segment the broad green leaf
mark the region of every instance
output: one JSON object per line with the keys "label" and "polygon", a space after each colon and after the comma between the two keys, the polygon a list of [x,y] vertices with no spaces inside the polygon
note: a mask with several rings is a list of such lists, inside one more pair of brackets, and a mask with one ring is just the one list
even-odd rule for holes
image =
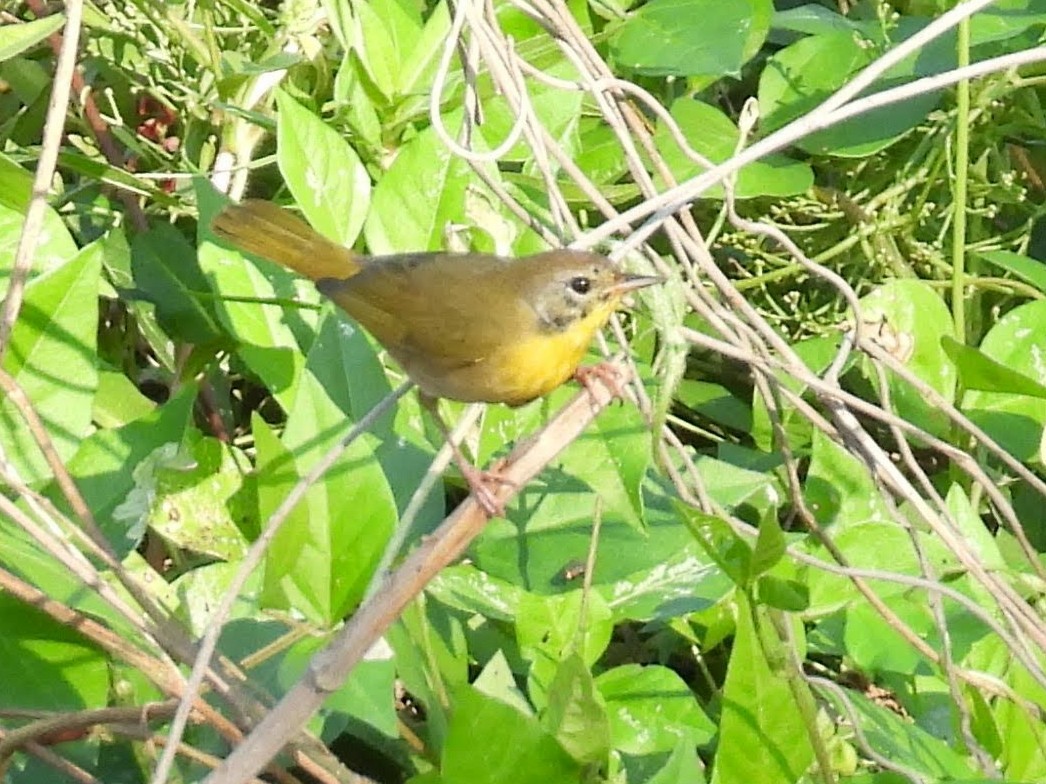
{"label": "broad green leaf", "polygon": [[141,393],[131,380],[124,374],[115,370],[99,370],[98,385],[93,402],[91,418],[101,429],[112,429],[126,424],[155,410],[156,404]]}
{"label": "broad green leaf", "polygon": [[[1046,727],[1022,706],[1011,700],[999,700],[993,702],[991,709],[1004,742],[999,758],[1000,767],[1010,781],[1037,781],[1046,778],[1046,757],[1042,752],[1046,739]],[[1000,659],[1006,663],[1005,672],[998,674],[1019,696],[1042,709],[1046,704],[1046,690],[1021,666],[1015,666],[1012,662],[1012,655],[1008,651]],[[1001,646],[996,637],[993,642]]]}
{"label": "broad green leaf", "polygon": [[750,567],[750,578],[755,578],[760,576],[777,564],[784,556],[787,545],[784,533],[774,515],[767,515],[760,522],[759,531],[753,552]]}
{"label": "broad green leaf", "polygon": [[822,526],[828,524],[842,526],[873,521],[884,521],[890,519],[889,511],[880,497],[866,465],[826,436],[815,431],[811,461],[804,485],[804,496],[811,512]]}
{"label": "broad green leaf", "polygon": [[[8,280],[23,227],[25,211],[28,205],[32,187],[32,173],[0,153],[0,297],[6,296]],[[77,254],[77,247],[61,219],[52,208],[46,207],[43,226],[32,261],[31,275],[55,269],[63,265]]]}
{"label": "broad green leaf", "polygon": [[598,763],[604,760],[611,747],[611,727],[606,704],[598,691],[590,671],[578,654],[574,653],[560,662],[549,689],[549,702],[541,716],[541,723],[577,761],[584,763]]}
{"label": "broad green leaf", "polygon": [[[30,535],[6,519],[0,527],[0,565],[18,578],[44,592],[49,599],[63,603],[78,611],[102,621],[112,630],[127,640],[142,645],[148,644],[142,637],[140,627],[127,619],[93,591],[85,591],[82,580],[49,552],[45,551]],[[155,578],[155,570],[150,573]]]}
{"label": "broad green leaf", "polygon": [[581,589],[557,596],[540,596],[525,593],[521,598],[516,621],[516,634],[521,655],[531,662],[528,678],[528,692],[532,703],[540,709],[544,707],[551,694],[552,683],[562,661],[568,656],[577,653],[589,667],[601,656],[610,640],[613,628],[610,611],[599,594],[591,593],[583,600]]}
{"label": "broad green leaf", "polygon": [[[826,99],[875,58],[875,49],[848,29],[803,38],[771,56],[767,66],[761,74],[758,96],[765,130],[774,130],[804,115]],[[890,145],[921,122],[940,100],[940,93],[928,93],[862,115],[808,136],[798,143],[801,148],[811,153],[853,157],[870,155]],[[925,73],[917,69],[914,58],[894,68],[884,80],[878,83],[879,89],[905,83]],[[881,37],[881,31],[873,30],[868,32],[875,41]],[[925,49],[921,54],[924,60],[931,61]]]}
{"label": "broad green leaf", "polygon": [[67,712],[106,707],[111,686],[107,657],[68,625],[62,624],[40,611],[3,592],[0,596],[0,615],[4,620],[4,633],[0,638],[0,665],[6,673],[20,673],[19,677],[5,678],[2,702],[4,710],[20,709]]}
{"label": "broad green leaf", "polygon": [[[907,367],[909,371],[949,402],[955,398],[957,372],[941,345],[942,338],[952,333],[951,315],[938,293],[926,283],[918,280],[891,280],[860,299],[862,327],[865,338],[873,341]],[[893,408],[903,418],[934,434],[946,435],[950,426],[944,414],[911,385],[886,371]],[[864,372],[870,383],[877,386],[878,375],[873,368],[863,367]]]}
{"label": "broad green leaf", "polygon": [[451,720],[443,750],[440,781],[444,784],[514,784],[578,784],[580,766],[533,717],[527,716],[500,701],[482,694],[468,685],[458,689],[453,695]]}
{"label": "broad green leaf", "polygon": [[990,358],[977,349],[960,343],[950,336],[945,335],[941,339],[942,347],[956,366],[964,389],[1026,396],[1046,399],[1046,386],[1023,374],[1015,371],[1005,365]]}
{"label": "broad green leaf", "polygon": [[1002,573],[1006,568],[1005,560],[1000,552],[998,543],[961,486],[954,483],[948,490],[946,500],[948,510],[954,520],[966,546],[984,568]]}
{"label": "broad green leaf", "polygon": [[194,343],[208,343],[224,336],[214,310],[212,291],[196,259],[196,251],[182,233],[169,224],[157,224],[148,230],[135,236],[131,243],[132,263],[135,284],[155,307],[158,322],[171,339]]}
{"label": "broad green leaf", "polygon": [[[326,624],[332,624],[358,603],[387,542],[398,514],[388,482],[374,454],[375,438],[366,433],[351,444],[328,471],[307,493],[303,502],[306,513],[285,524],[278,535],[279,546],[271,547],[266,562],[265,601],[280,607],[291,606]],[[323,385],[315,374],[321,369],[328,379],[343,378],[347,372],[339,340],[316,340],[309,353],[300,391],[289,414],[282,438],[282,445],[293,454],[296,475],[304,477],[321,457],[347,432],[352,421],[346,410],[352,404],[341,395],[345,387]],[[338,321],[330,314],[319,330],[321,335],[338,334]],[[275,508],[262,507],[262,519],[266,519]],[[277,500],[267,492],[264,497]]]}
{"label": "broad green leaf", "polygon": [[357,154],[339,134],[285,93],[277,91],[277,163],[289,189],[311,225],[321,234],[342,245],[352,246],[359,234],[370,205],[371,186],[369,176]]}
{"label": "broad green leaf", "polygon": [[372,0],[372,2],[353,5],[356,25],[353,48],[374,84],[386,100],[390,102],[401,94],[404,63],[418,47],[422,33],[422,19],[418,9],[398,0]]}
{"label": "broad green leaf", "polygon": [[675,395],[677,402],[692,410],[703,419],[743,433],[750,433],[752,429],[752,412],[748,405],[720,384],[711,382],[691,379],[684,379],[676,388]]}
{"label": "broad green leaf", "polygon": [[619,140],[614,130],[601,118],[583,116],[579,119],[578,128],[579,137],[578,148],[574,161],[579,168],[595,183],[601,185],[610,185],[618,181],[628,170],[627,162]]}
{"label": "broad green leaf", "polygon": [[[923,573],[909,533],[892,521],[882,518],[861,523],[849,523],[844,529],[831,531],[834,543],[844,555],[849,565],[856,569],[870,569],[915,576]],[[822,614],[860,596],[848,578],[811,568],[807,574],[810,596],[811,614]],[[920,547],[937,572],[946,572],[959,568],[955,558],[938,538],[927,533],[919,537]],[[876,591],[882,598],[905,592],[905,585],[883,581],[876,585]],[[813,555],[827,562],[832,562],[832,556],[812,538],[807,545]]]}
{"label": "broad green leaf", "polygon": [[[173,398],[150,414],[115,430],[98,431],[82,442],[67,466],[81,493],[116,551],[121,556],[131,551],[138,543],[124,525],[117,525],[112,519],[112,510],[124,500],[134,486],[133,468],[159,447],[167,443],[179,443],[184,439],[186,429],[191,423],[192,409],[197,390],[188,384]],[[58,498],[57,488],[52,488],[48,494],[53,498]]]}
{"label": "broad green leaf", "polygon": [[472,614],[477,613],[488,619],[502,621],[514,621],[523,589],[506,581],[495,578],[469,564],[459,564],[444,568],[426,585],[426,592],[447,605]]}
{"label": "broad green leaf", "polygon": [[[369,653],[367,658],[356,665],[342,686],[325,700],[323,710],[326,718],[322,735],[325,742],[330,742],[340,737],[350,725],[350,719],[363,723],[375,729],[388,738],[399,740],[400,736],[396,711],[396,662],[391,656],[376,658]],[[385,650],[391,655],[391,650],[385,646]]]}
{"label": "broad green leaf", "polygon": [[1046,399],[1026,394],[1046,384],[1046,364],[1042,363],[1040,348],[1046,344],[1046,301],[1038,300],[1018,307],[1008,312],[986,334],[979,348],[980,354],[1008,369],[1008,373],[999,377],[1000,384],[1010,386],[1014,373],[1025,377],[1038,386],[1029,388],[1026,384],[1020,387],[1025,394],[1016,394],[1017,387],[1010,387],[1010,391],[993,390],[987,391],[974,390],[967,393],[962,400],[962,411],[1009,452],[1021,460],[1033,460],[1038,456],[1043,429],[1046,424]]}
{"label": "broad green leaf", "polygon": [[65,22],[65,16],[61,12],[23,23],[8,23],[0,28],[0,63],[27,50],[61,28]]}
{"label": "broad green leaf", "polygon": [[851,75],[871,62],[875,53],[862,43],[852,30],[843,30],[805,37],[773,54],[760,75],[758,98],[762,124],[768,130],[776,129],[799,117],[820,103],[848,81]]}
{"label": "broad green leaf", "polygon": [[[581,91],[565,91],[557,87],[538,83],[528,89],[528,100],[534,117],[553,139],[559,143],[567,154],[573,157],[577,149],[577,128],[581,116],[582,96]],[[488,101],[484,108],[484,120],[479,129],[488,148],[493,149],[501,145],[511,134],[519,116],[518,110],[513,110],[509,103],[503,99]],[[534,152],[526,139],[522,138],[502,157],[503,161],[524,161],[524,172],[539,175],[541,170],[534,163]],[[577,68],[568,60],[560,60],[545,71],[550,77],[574,81],[578,79]]]}
{"label": "broad green leaf", "polygon": [[733,589],[734,584],[708,557],[696,542],[684,542],[679,549],[659,562],[607,585],[595,587],[603,596],[613,613],[614,620],[618,622],[626,620],[646,621],[657,620],[669,621],[680,616],[711,607]]}
{"label": "broad green leaf", "polygon": [[[593,534],[594,490],[599,484],[588,485],[586,477],[575,477],[553,464],[524,487],[509,508],[507,519],[492,519],[470,550],[477,565],[487,573],[539,593],[560,592],[570,583],[563,576],[572,564],[585,563]],[[649,483],[644,489],[645,527],[636,529],[629,507],[604,505],[600,532],[596,546],[596,567],[591,577],[594,586],[607,585],[659,567],[681,553],[691,540],[668,505],[666,491]]]}
{"label": "broad green leaf", "polygon": [[604,672],[596,678],[596,686],[606,703],[614,748],[627,754],[641,755],[673,751],[682,738],[691,746],[707,745],[717,733],[717,727],[701,708],[687,684],[670,668],[654,665],[625,664]]}
{"label": "broad green leaf", "polygon": [[438,59],[441,55],[450,27],[450,16],[446,2],[439,2],[428,11],[423,29],[413,45],[403,54],[397,76],[397,88],[400,95],[426,95],[436,74]]}
{"label": "broad green leaf", "polygon": [[1000,251],[978,253],[979,257],[1000,268],[1011,273],[1046,294],[1046,264],[1037,259],[1008,251]]}
{"label": "broad green leaf", "polygon": [[760,47],[768,30],[772,5],[764,0],[738,0],[729,4],[713,0],[652,0],[630,15],[612,39],[611,47],[615,63],[628,70],[648,76],[702,76],[712,78],[727,75],[738,75],[742,66]]}
{"label": "broad green leaf", "polygon": [[503,650],[498,649],[494,654],[472,684],[480,692],[515,708],[525,715],[531,716],[535,714],[534,710],[516,683],[515,676],[511,669]]}
{"label": "broad green leaf", "polygon": [[[762,784],[795,784],[813,761],[813,752],[808,734],[784,674],[773,669],[767,660],[752,615],[761,611],[752,607],[742,592],[738,592],[737,632],[734,639],[721,699],[722,710],[712,783],[755,782]],[[760,622],[770,624],[764,616]]]}
{"label": "broad green leaf", "polygon": [[[718,108],[690,98],[681,98],[672,103],[670,113],[691,148],[714,164],[721,163],[732,157],[738,150],[739,131],[733,122]],[[746,166],[737,174],[734,195],[740,199],[762,196],[790,196],[805,193],[814,184],[813,171],[809,165],[775,153]],[[664,123],[659,119],[654,141],[677,181],[684,181],[705,170],[683,152]],[[724,191],[720,184],[702,193],[703,198],[722,198]]]}
{"label": "broad green leaf", "polygon": [[200,437],[194,443],[164,444],[133,468],[135,487],[113,513],[114,519],[125,522],[132,531],[147,526],[175,548],[221,560],[234,561],[241,558],[247,548],[242,529],[257,530],[256,522],[247,523],[247,518],[257,516],[242,493],[244,478],[250,471],[250,463],[242,452],[215,439]]}
{"label": "broad green leaf", "polygon": [[[964,781],[976,779],[976,770],[972,761],[967,756],[952,749],[949,745],[891,709],[875,703],[860,693],[847,692],[849,708],[842,705],[833,692],[825,691],[822,696],[833,704],[836,710],[855,710],[862,734],[869,746],[889,759],[903,760],[906,767],[932,781]],[[1020,777],[1008,780],[1019,781]]]}
{"label": "broad green leaf", "polygon": [[705,784],[704,765],[698,756],[695,747],[685,738],[681,738],[669,756],[662,753],[651,755],[638,756],[622,755],[622,762],[629,782],[636,782],[640,784]]}
{"label": "broad green leaf", "polygon": [[[203,636],[213,619],[214,609],[223,600],[242,562],[236,561],[216,561],[192,568],[179,575],[170,585],[173,598],[168,602],[172,607],[177,603],[179,619],[187,623],[192,635]],[[275,641],[280,633],[272,633],[272,627],[282,625],[271,622],[259,621],[257,596],[259,592],[262,576],[259,570],[255,570],[240,590],[230,612],[230,619],[223,628],[220,644],[220,651],[234,660]],[[252,683],[261,688],[268,688],[270,684],[261,675],[259,668],[251,668]],[[245,633],[245,629],[250,629],[250,634]]]}
{"label": "broad green leaf", "polygon": [[780,489],[773,475],[763,471],[751,470],[714,458],[701,456],[695,462],[699,473],[713,500],[735,513],[745,509],[746,518],[755,518],[762,520],[781,506],[783,498]]}
{"label": "broad green leaf", "polygon": [[[471,178],[468,164],[450,153],[432,130],[428,129],[404,145],[399,151],[392,165],[375,187],[371,209],[364,224],[364,233],[369,251],[375,255],[441,249],[446,245],[445,235],[450,225],[460,221],[463,215],[466,194]],[[445,121],[451,134],[455,133],[457,124],[448,117]]]}
{"label": "broad green leaf", "polygon": [[[3,368],[20,386],[43,423],[60,458],[66,459],[73,455],[90,429],[92,404],[97,384],[96,355],[99,280],[101,269],[101,254],[97,245],[91,245],[63,266],[38,276],[27,284],[21,309],[3,359]],[[50,478],[51,471],[22,418],[6,394],[0,404],[0,448],[25,481],[32,483]]]}

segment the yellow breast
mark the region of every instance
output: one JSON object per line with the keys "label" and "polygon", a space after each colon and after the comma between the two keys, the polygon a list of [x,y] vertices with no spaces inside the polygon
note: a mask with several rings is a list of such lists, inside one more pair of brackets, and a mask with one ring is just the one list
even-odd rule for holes
{"label": "yellow breast", "polygon": [[613,308],[600,308],[562,331],[521,336],[507,345],[496,357],[491,357],[483,377],[488,387],[485,399],[506,403],[511,406],[521,405],[551,392],[570,378],[586,354],[597,331],[602,327]]}

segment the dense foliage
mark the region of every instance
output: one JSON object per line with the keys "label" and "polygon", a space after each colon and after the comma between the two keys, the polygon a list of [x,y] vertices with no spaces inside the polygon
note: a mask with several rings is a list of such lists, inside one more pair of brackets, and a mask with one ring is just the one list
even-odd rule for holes
{"label": "dense foliage", "polygon": [[[465,559],[441,571],[397,618],[276,764],[282,780],[349,780],[346,767],[383,782],[466,784],[822,782],[1046,781],[1046,627],[1041,605],[1046,583],[1046,269],[1043,53],[1046,1],[1001,0],[921,43],[849,100],[910,87],[903,99],[840,121],[817,107],[953,6],[945,0],[798,3],[785,0],[558,0],[466,6],[441,0],[325,0],[91,3],[86,6],[72,92],[27,284],[12,273],[40,165],[64,19],[34,0],[0,13],[0,296],[25,293],[0,330],[0,624],[0,769],[11,783],[58,780],[59,757],[96,781],[147,782],[163,749],[194,649],[250,546],[304,476],[405,379],[381,348],[303,280],[219,243],[208,226],[227,199],[254,196],[295,208],[322,234],[371,255],[446,248],[521,255],[576,238],[669,278],[616,324],[611,349],[627,348],[639,379],[634,400],[605,409],[472,541]],[[434,531],[465,494],[452,468],[436,483],[430,469],[443,438],[411,393],[377,416],[303,492],[235,601],[207,682],[168,780],[198,781],[296,680],[336,628],[376,596],[386,573]],[[519,409],[491,406],[465,444],[483,465],[507,455],[579,393],[573,385]],[[962,65],[1023,53],[1026,65],[1002,61],[971,82],[929,81]],[[763,143],[761,154],[727,176],[693,179]]]}

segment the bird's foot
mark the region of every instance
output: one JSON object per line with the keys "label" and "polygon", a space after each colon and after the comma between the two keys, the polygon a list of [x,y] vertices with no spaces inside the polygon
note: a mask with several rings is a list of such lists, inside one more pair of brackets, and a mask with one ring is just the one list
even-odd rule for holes
{"label": "bird's foot", "polygon": [[596,365],[586,366],[579,366],[572,377],[588,391],[590,395],[596,396],[595,385],[597,381],[617,398],[622,399],[626,398],[625,387],[625,381],[620,370],[615,364],[608,362],[602,362]]}
{"label": "bird's foot", "polygon": [[482,470],[470,464],[459,464],[459,469],[472,495],[488,517],[503,517],[505,513],[505,502],[498,497],[496,491],[499,486],[507,486],[516,487],[517,483],[499,473],[505,465],[502,460],[490,470]]}

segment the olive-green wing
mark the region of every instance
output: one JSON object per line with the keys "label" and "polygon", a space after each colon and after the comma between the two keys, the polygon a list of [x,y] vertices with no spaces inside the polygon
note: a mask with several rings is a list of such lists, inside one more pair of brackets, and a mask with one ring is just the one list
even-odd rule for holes
{"label": "olive-green wing", "polygon": [[319,288],[369,331],[396,357],[425,357],[429,365],[453,369],[477,363],[494,353],[507,341],[517,338],[522,330],[530,329],[535,317],[512,278],[511,263],[496,257],[458,256],[446,254],[418,254],[392,259],[372,259],[360,273],[346,280],[327,280],[319,282]]}

